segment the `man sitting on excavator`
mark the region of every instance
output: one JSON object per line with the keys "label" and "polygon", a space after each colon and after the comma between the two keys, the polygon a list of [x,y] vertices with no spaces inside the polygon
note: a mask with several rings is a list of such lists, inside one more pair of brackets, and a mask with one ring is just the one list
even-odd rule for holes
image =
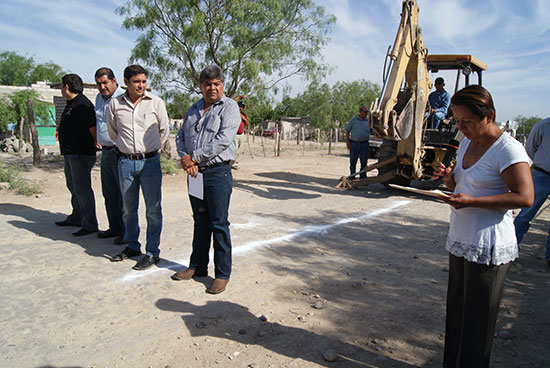
{"label": "man sitting on excavator", "polygon": [[447,114],[450,103],[451,96],[444,88],[444,80],[441,76],[435,79],[434,85],[436,90],[431,93],[428,98],[428,114],[429,112],[428,121],[428,129],[439,129],[441,123],[445,118]]}

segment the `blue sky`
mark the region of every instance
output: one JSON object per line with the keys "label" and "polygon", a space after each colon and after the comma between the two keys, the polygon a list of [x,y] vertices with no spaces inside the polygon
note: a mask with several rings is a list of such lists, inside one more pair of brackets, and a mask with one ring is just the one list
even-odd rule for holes
{"label": "blue sky", "polygon": [[[424,43],[431,53],[471,53],[489,65],[482,82],[494,96],[499,121],[513,119],[516,115],[550,117],[548,106],[550,93],[550,0],[419,0],[420,18]],[[54,61],[65,69],[78,74],[87,82],[93,82],[93,74],[99,66],[109,66],[120,76],[126,64],[138,33],[122,30],[121,25],[122,18],[113,12],[122,0],[58,0],[54,1],[32,0],[3,0],[0,4],[0,49],[14,51],[33,58],[38,62]],[[334,67],[334,72],[325,81],[330,84],[340,80],[351,81],[360,77],[380,84],[385,54],[389,45],[393,43],[400,17],[401,0],[314,0],[337,18],[329,43],[323,51],[325,61]],[[299,93],[306,84],[296,79],[291,81],[293,93]],[[445,76],[448,89],[452,89],[455,77],[454,73]]]}

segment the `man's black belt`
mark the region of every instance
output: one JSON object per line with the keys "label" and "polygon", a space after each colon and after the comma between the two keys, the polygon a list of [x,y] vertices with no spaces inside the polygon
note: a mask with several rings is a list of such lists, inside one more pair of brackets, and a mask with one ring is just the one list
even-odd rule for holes
{"label": "man's black belt", "polygon": [[358,141],[352,140],[350,139],[351,142],[360,143],[364,143],[369,142],[369,140],[363,141]]}
{"label": "man's black belt", "polygon": [[230,161],[224,161],[224,162],[212,164],[212,165],[203,166],[199,166],[199,172],[201,172],[205,170],[221,166],[228,165],[229,165]]}
{"label": "man's black belt", "polygon": [[112,149],[116,147],[115,145],[109,146],[106,145],[102,145],[102,148],[107,149]]}
{"label": "man's black belt", "polygon": [[119,157],[123,157],[132,160],[141,160],[154,157],[158,154],[158,151],[147,152],[145,153],[141,153],[127,154],[119,151],[118,154]]}
{"label": "man's black belt", "polygon": [[532,167],[536,170],[543,173],[548,175],[549,173],[550,175],[550,172],[546,170],[541,168],[534,165]]}

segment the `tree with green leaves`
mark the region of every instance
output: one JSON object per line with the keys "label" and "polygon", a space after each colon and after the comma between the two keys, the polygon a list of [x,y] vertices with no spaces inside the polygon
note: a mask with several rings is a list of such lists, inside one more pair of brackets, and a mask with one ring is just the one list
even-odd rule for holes
{"label": "tree with green leaves", "polygon": [[14,110],[12,107],[11,100],[6,96],[0,96],[0,132],[6,132],[7,130],[8,124],[17,123],[18,120]]}
{"label": "tree with green leaves", "polygon": [[278,103],[274,110],[274,120],[278,119],[282,117],[302,117],[309,116],[305,102],[300,94],[293,98],[287,95],[282,98],[282,101]]}
{"label": "tree with green leaves", "polygon": [[207,65],[216,64],[221,67],[227,78],[225,91],[228,96],[260,94],[273,87],[279,82],[297,74],[311,80],[324,75],[328,67],[321,62],[320,50],[326,43],[330,27],[335,20],[334,16],[326,15],[323,7],[317,5],[310,0],[129,0],[116,11],[124,17],[123,28],[142,31],[132,52],[132,59],[137,62],[141,61],[150,68],[152,86],[162,92],[174,89],[198,93],[199,72]]}
{"label": "tree with green leaves", "polygon": [[333,115],[332,117],[340,128],[344,128],[351,117],[357,115],[358,110],[360,105],[365,105],[368,109],[373,100],[379,96],[381,90],[379,85],[363,79],[350,82],[337,82],[332,88],[332,103],[333,107],[332,111]]}
{"label": "tree with green leaves", "polygon": [[33,60],[19,55],[14,52],[8,51],[0,53],[0,84],[4,85],[21,86],[28,85],[28,77],[34,66]]}
{"label": "tree with green leaves", "polygon": [[542,120],[540,117],[536,116],[527,117],[520,115],[513,119],[518,122],[518,126],[517,133],[523,135],[528,136],[530,132],[533,127],[538,121]]}
{"label": "tree with green leaves", "polygon": [[333,107],[332,102],[332,92],[330,86],[325,83],[321,84],[313,82],[308,87],[301,95],[302,100],[308,113],[301,116],[309,116],[311,125],[320,129],[327,129],[333,127],[333,116],[332,111]]}
{"label": "tree with green leaves", "polygon": [[58,81],[65,73],[60,66],[52,62],[37,64],[35,63],[34,59],[19,55],[12,51],[5,51],[0,53],[0,84],[4,85],[19,86],[28,86],[41,80]]}
{"label": "tree with green leaves", "polygon": [[260,124],[265,121],[274,119],[274,112],[271,101],[265,96],[259,96],[257,95],[255,96],[248,97],[242,100],[246,107],[244,111],[247,115],[251,124],[256,125]]}
{"label": "tree with green leaves", "polygon": [[38,64],[31,72],[29,78],[29,84],[35,83],[38,81],[45,81],[56,82],[62,79],[62,78],[66,73],[60,66],[50,61],[50,62]]}
{"label": "tree with green leaves", "polygon": [[312,126],[323,129],[334,127],[343,128],[347,123],[351,117],[356,115],[360,105],[370,106],[371,102],[380,94],[380,86],[371,82],[361,79],[361,80],[350,82],[338,82],[331,87],[325,84],[319,84],[315,82],[310,83],[305,91],[292,98],[286,95],[274,110],[275,118],[287,116],[301,117],[310,116],[310,121]]}
{"label": "tree with green leaves", "polygon": [[184,93],[173,92],[169,92],[164,94],[163,98],[167,101],[171,101],[166,104],[167,111],[170,118],[175,119],[184,119],[186,114],[189,109],[198,98],[197,96],[192,95]]}
{"label": "tree with green leaves", "polygon": [[[19,128],[22,121],[25,127],[28,123],[27,103],[29,99],[33,101],[34,116],[42,120],[45,120],[49,117],[51,104],[40,100],[39,99],[39,93],[31,89],[27,89],[13,93],[10,95],[0,97],[0,129],[3,133],[7,131],[7,125],[10,123],[16,123]],[[20,129],[15,129],[15,132],[17,136]]]}

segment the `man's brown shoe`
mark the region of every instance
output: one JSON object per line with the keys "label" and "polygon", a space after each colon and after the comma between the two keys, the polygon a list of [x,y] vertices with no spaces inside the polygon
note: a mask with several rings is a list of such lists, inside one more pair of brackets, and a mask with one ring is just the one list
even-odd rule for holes
{"label": "man's brown shoe", "polygon": [[171,276],[171,279],[177,281],[190,280],[195,277],[204,277],[208,276],[208,273],[205,269],[204,271],[188,268],[184,270],[177,272]]}
{"label": "man's brown shoe", "polygon": [[218,294],[224,291],[229,281],[230,280],[224,279],[215,278],[213,282],[210,287],[206,290],[207,293],[214,294]]}

